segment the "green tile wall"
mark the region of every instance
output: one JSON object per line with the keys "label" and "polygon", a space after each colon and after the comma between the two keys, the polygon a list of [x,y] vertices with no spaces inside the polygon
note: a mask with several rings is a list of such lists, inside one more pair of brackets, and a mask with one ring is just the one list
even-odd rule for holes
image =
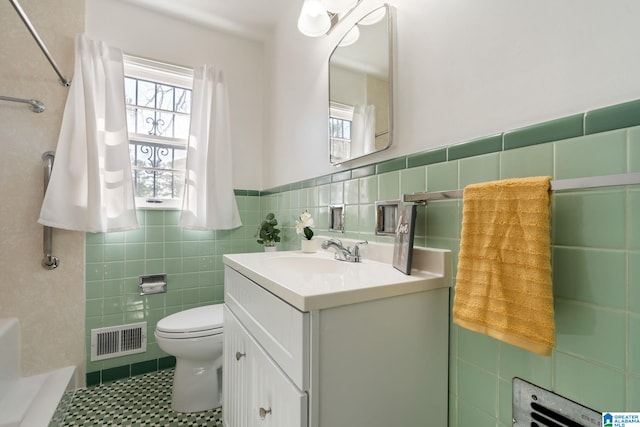
{"label": "green tile wall", "polygon": [[[238,198],[245,226],[233,232],[197,234],[178,229],[175,213],[143,212],[144,229],[119,235],[87,235],[87,324],[96,327],[143,319],[150,320],[150,333],[161,316],[192,306],[222,301],[221,253],[260,250],[254,240],[255,226],[269,212],[275,212],[282,230],[281,250],[298,250],[299,242],[293,223],[303,210],[309,210],[317,221],[317,233],[326,234],[329,203],[345,204],[345,233],[333,236],[388,242],[392,239],[373,235],[375,200],[399,199],[404,192],[450,190],[475,182],[524,176],[544,175],[565,178],[640,171],[640,118],[636,101],[495,135],[452,146],[287,185]],[[516,375],[600,411],[637,411],[640,407],[640,230],[640,187],[633,186],[556,192],[552,201],[552,247],[556,325],[556,344],[552,357],[543,357],[450,324],[449,427],[511,427],[511,380]],[[452,250],[455,276],[462,217],[461,200],[443,200],[419,208],[416,244]],[[88,365],[94,382],[100,370],[108,377],[126,373],[119,367],[129,365],[129,373],[154,367],[146,360],[167,360],[153,342],[147,354]],[[165,268],[170,275],[170,291],[164,296],[140,298],[134,292],[139,271],[152,272]]]}

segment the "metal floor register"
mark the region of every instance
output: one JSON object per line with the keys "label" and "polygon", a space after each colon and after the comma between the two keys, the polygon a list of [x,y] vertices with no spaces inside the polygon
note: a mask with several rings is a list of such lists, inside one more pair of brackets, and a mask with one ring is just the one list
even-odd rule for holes
{"label": "metal floor register", "polygon": [[518,378],[513,378],[513,427],[539,427],[543,426],[552,427],[602,427],[602,414],[559,395]]}

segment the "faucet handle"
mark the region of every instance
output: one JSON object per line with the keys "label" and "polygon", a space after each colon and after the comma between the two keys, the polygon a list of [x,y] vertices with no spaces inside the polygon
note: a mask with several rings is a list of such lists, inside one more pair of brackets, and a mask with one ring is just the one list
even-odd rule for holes
{"label": "faucet handle", "polygon": [[366,241],[363,241],[355,243],[353,247],[350,251],[353,256],[359,258],[359,251],[360,245],[367,244],[368,244],[368,241],[364,240]]}

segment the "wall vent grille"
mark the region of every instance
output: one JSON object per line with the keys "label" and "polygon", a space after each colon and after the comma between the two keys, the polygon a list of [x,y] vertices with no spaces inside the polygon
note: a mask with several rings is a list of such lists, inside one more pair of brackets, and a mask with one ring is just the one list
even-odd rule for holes
{"label": "wall vent grille", "polygon": [[112,327],[100,328],[91,330],[91,361],[95,361],[127,355],[145,352],[147,345],[147,339],[146,335],[147,325],[145,321],[140,323],[121,325]]}
{"label": "wall vent grille", "polygon": [[516,377],[513,381],[513,427],[540,427],[544,426],[553,427],[602,427],[602,414],[566,398]]}

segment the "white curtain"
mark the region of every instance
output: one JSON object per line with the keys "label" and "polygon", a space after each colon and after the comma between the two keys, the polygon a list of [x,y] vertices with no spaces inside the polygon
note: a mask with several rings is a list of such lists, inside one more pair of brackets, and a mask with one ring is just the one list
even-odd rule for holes
{"label": "white curtain", "polygon": [[135,209],[130,160],[125,107],[122,53],[119,49],[110,47],[103,42],[89,40],[83,35],[77,35],[75,41],[75,63],[73,80],[68,95],[63,116],[52,174],[44,199],[38,223],[51,227],[90,232],[104,232],[128,230],[138,227]]}
{"label": "white curtain", "polygon": [[351,137],[352,150],[351,155],[355,156],[369,153],[375,151],[375,106],[372,104],[368,105],[355,105],[354,108],[352,123],[352,139]]}
{"label": "white curtain", "polygon": [[232,182],[232,150],[229,126],[228,99],[227,90],[222,71],[205,65],[194,69],[194,80],[192,94],[191,122],[187,156],[185,187],[182,210],[179,224],[187,228],[207,230],[224,230],[236,228],[242,225],[235,198]]}

